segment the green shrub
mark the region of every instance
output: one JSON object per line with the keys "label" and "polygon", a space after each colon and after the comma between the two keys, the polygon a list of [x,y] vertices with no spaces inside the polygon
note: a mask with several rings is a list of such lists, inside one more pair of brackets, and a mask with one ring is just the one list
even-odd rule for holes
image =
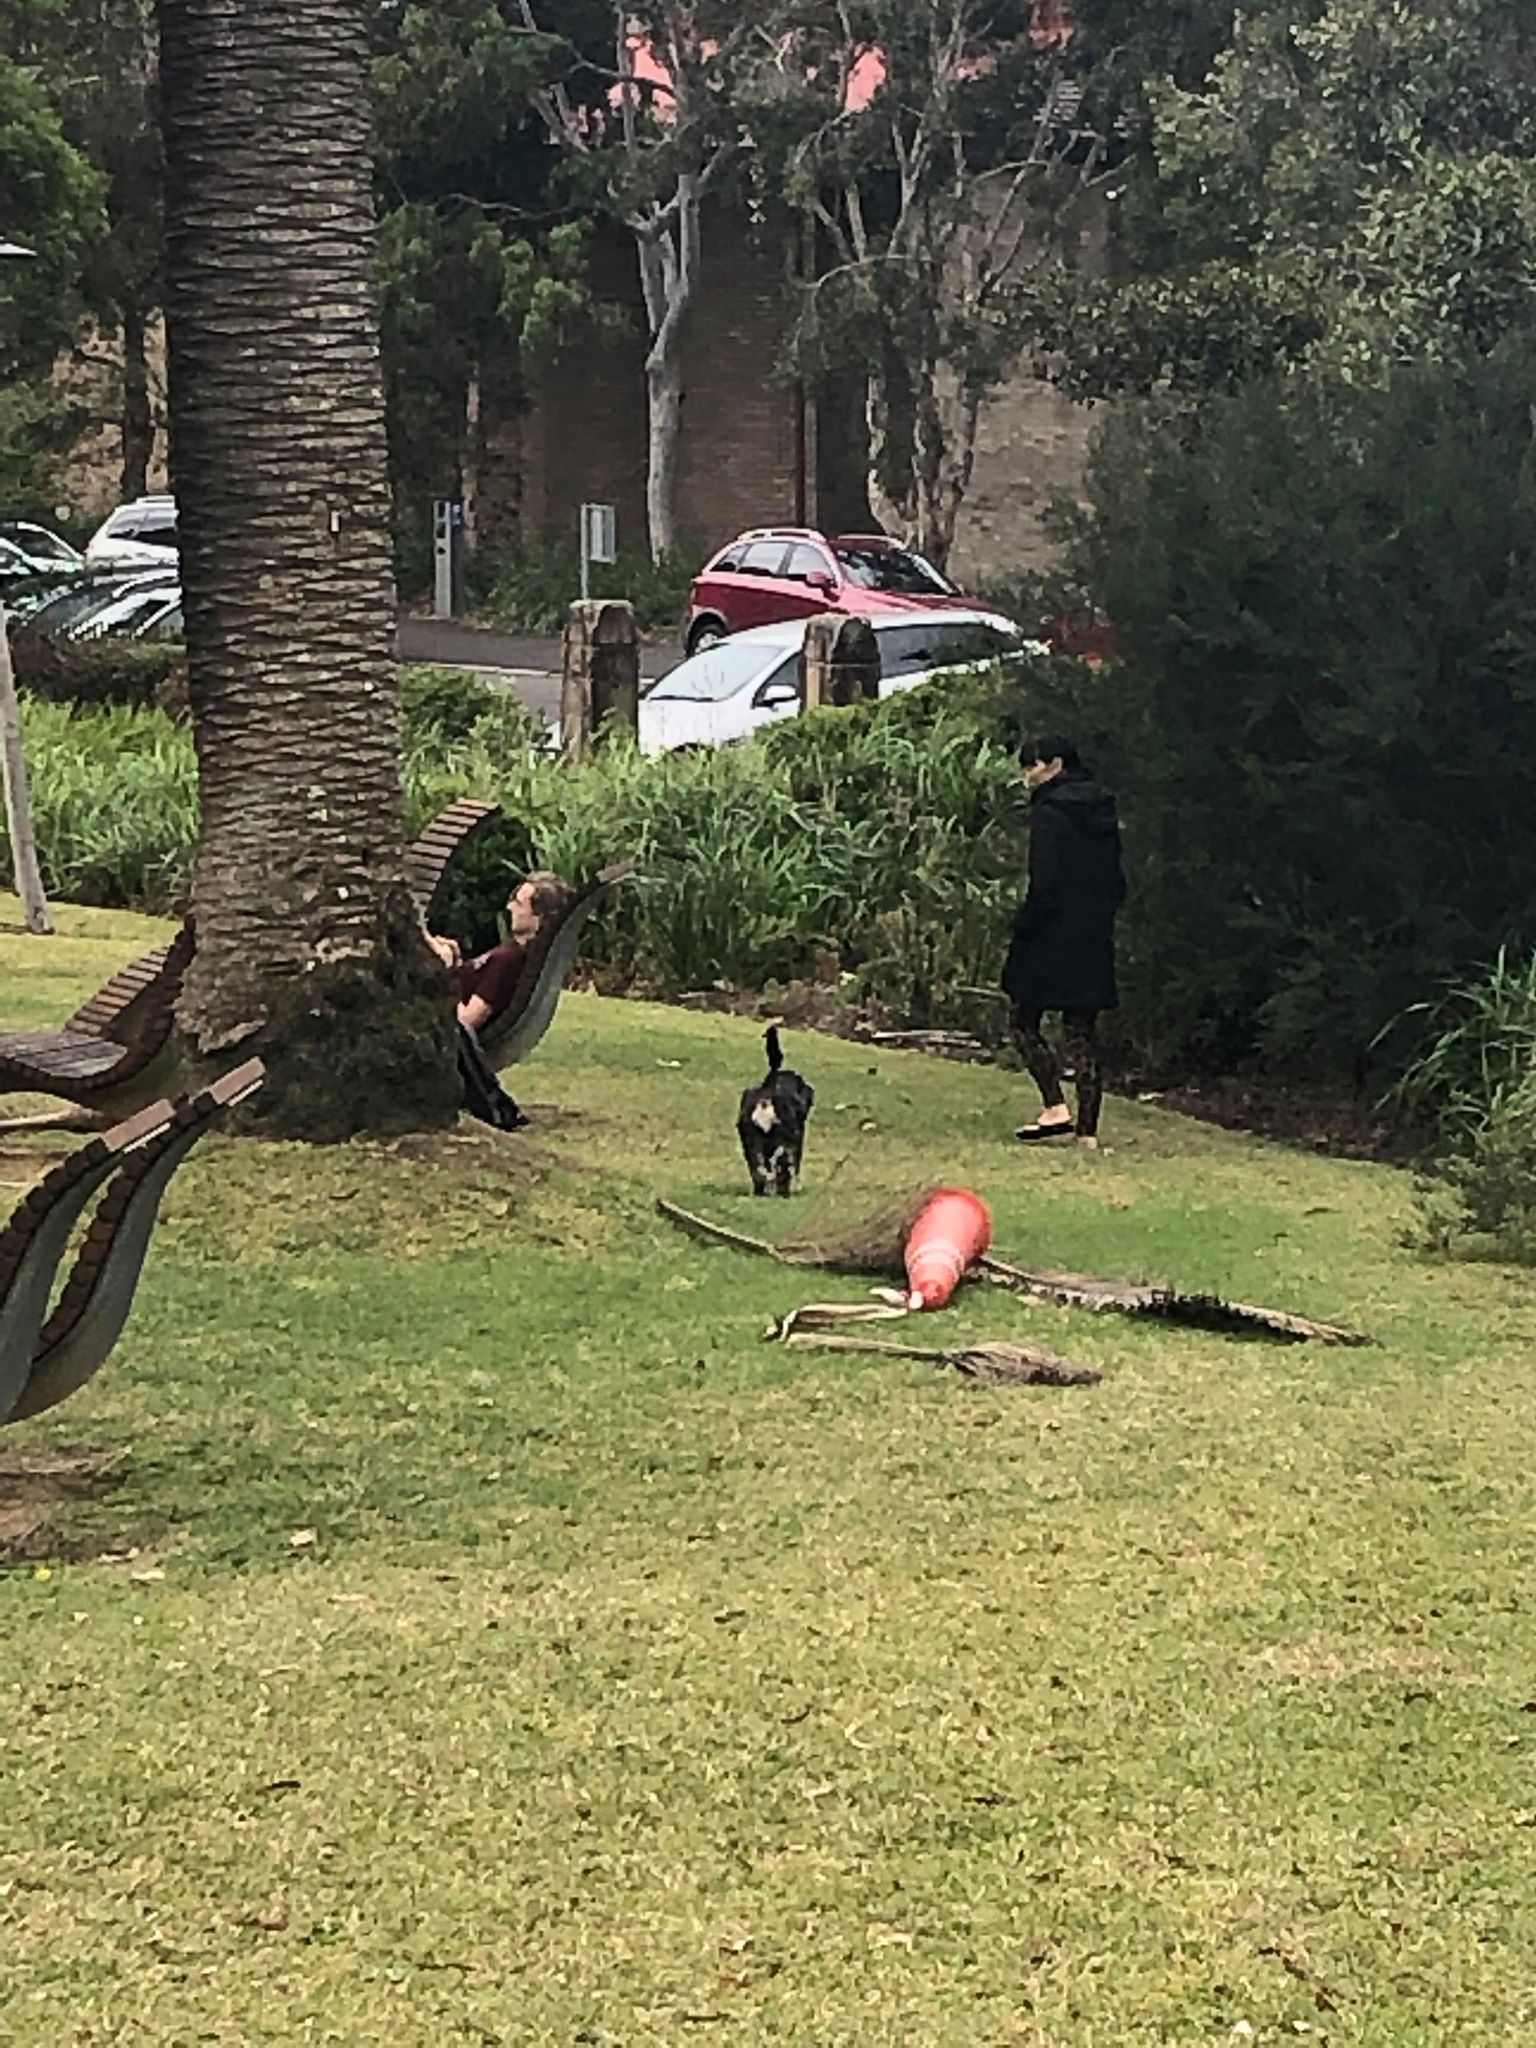
{"label": "green shrub", "polygon": [[[545,547],[482,560],[475,572],[481,614],[506,630],[551,636],[562,631],[570,605],[580,597],[580,562],[575,550]],[[616,564],[592,564],[589,589],[594,597],[626,598],[633,606],[640,631],[679,635],[690,585],[699,565],[695,559],[673,558],[657,565],[646,552],[622,552]]]}
{"label": "green shrub", "polygon": [[1404,1040],[1379,1035],[1425,988],[1462,978],[1506,943],[1536,943],[1536,525],[1535,343],[1471,365],[1410,365],[1369,391],[1298,380],[1204,403],[1194,414],[1166,405],[1120,407],[1101,434],[1074,543],[1075,565],[1117,627],[1119,658],[1095,674],[1060,674],[1045,685],[1051,719],[1084,738],[1122,802],[1131,893],[1124,922],[1125,1017],[1148,1066],[1223,1071],[1249,1061],[1308,1078],[1378,1085]]}
{"label": "green shrub", "polygon": [[425,755],[436,753],[448,758],[469,739],[479,723],[489,714],[499,698],[508,695],[471,670],[439,665],[413,665],[402,668],[400,676],[403,716],[408,742]]}
{"label": "green shrub", "polygon": [[145,642],[111,636],[83,642],[23,629],[12,635],[12,655],[18,687],[41,699],[75,705],[157,706],[178,715],[185,709],[185,652],[178,644]]}
{"label": "green shrub", "polygon": [[1536,1073],[1536,955],[1519,962],[1502,950],[1491,970],[1481,979],[1458,986],[1440,1005],[1418,1006],[1409,1016],[1424,1019],[1433,1034],[1431,1042],[1411,1062],[1393,1091],[1395,1099],[1414,1116],[1431,1121],[1451,1143],[1479,1129],[1487,1120],[1495,1104],[1519,1093]]}
{"label": "green shrub", "polygon": [[1434,1123],[1439,1139],[1421,1182],[1421,1212],[1426,1239],[1446,1250],[1486,1249],[1529,1263],[1536,1263],[1536,958],[1514,963],[1503,953],[1483,980],[1457,988],[1446,1002],[1426,1012],[1436,1032],[1427,1049],[1412,1062],[1393,1093],[1409,1114]]}
{"label": "green shrub", "polygon": [[[72,902],[164,912],[183,896],[189,884],[197,830],[196,769],[190,733],[158,710],[120,706],[84,708],[29,699],[23,701],[23,726],[31,800],[45,884],[51,894]],[[0,878],[13,887],[8,839],[0,845]]]}
{"label": "green shrub", "polygon": [[[1025,868],[1026,793],[1013,747],[991,735],[989,724],[1023,718],[1018,681],[955,679],[875,704],[780,723],[752,745],[647,758],[621,743],[580,769],[547,750],[536,722],[504,693],[435,672],[410,679],[404,776],[411,831],[467,790],[499,799],[506,819],[455,863],[435,921],[471,948],[493,942],[510,879],[536,865],[583,877],[614,858],[633,857],[640,875],[611,898],[590,926],[586,954],[617,982],[671,994],[724,982],[744,990],[822,979],[910,1024],[953,1024],[998,1037],[1005,1017],[996,981]],[[79,710],[29,702],[25,726],[50,888],[70,900],[161,910],[186,887],[195,843],[195,778],[190,736],[155,711]]]}
{"label": "green shrub", "polygon": [[1420,1182],[1420,1237],[1432,1247],[1461,1254],[1488,1254],[1526,1264],[1536,1264],[1536,1069],[1535,1065],[1520,1078],[1498,1089],[1486,1106],[1483,1118],[1427,1168]]}

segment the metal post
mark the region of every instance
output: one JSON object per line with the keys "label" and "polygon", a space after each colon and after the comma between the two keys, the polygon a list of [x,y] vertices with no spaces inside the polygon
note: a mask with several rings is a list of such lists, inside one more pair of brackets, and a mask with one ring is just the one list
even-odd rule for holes
{"label": "metal post", "polygon": [[584,502],[579,508],[580,592],[583,603],[590,599],[590,572],[592,563],[613,564],[617,558],[616,509],[610,505]]}
{"label": "metal post", "polygon": [[16,890],[22,903],[27,931],[40,936],[54,932],[42,883],[30,807],[18,701],[10,652],[5,606],[0,601],[0,752],[3,756],[3,780]]}
{"label": "metal post", "polygon": [[458,500],[438,499],[433,506],[434,584],[434,615],[440,618],[456,617],[463,608],[463,503]]}

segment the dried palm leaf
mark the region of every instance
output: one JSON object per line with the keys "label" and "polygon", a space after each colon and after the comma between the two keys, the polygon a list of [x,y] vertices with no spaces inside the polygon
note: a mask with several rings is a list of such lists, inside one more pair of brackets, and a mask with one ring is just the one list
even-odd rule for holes
{"label": "dried palm leaf", "polygon": [[1053,1270],[1030,1271],[986,1253],[971,1270],[979,1278],[1035,1298],[1094,1311],[1129,1314],[1223,1334],[1270,1336],[1286,1342],[1315,1342],[1338,1346],[1364,1346],[1373,1340],[1347,1328],[1286,1312],[1227,1300],[1209,1293],[1187,1294],[1163,1284],[1130,1284]]}
{"label": "dried palm leaf", "polygon": [[[1373,1339],[1338,1325],[1256,1305],[1230,1302],[1208,1293],[1184,1293],[1164,1283],[1128,1283],[1068,1272],[1025,1269],[988,1253],[973,1264],[967,1275],[1035,1298],[1094,1311],[1126,1314],[1224,1334],[1267,1336],[1285,1342],[1314,1342],[1339,1346],[1365,1346]],[[911,1223],[934,1189],[927,1186],[909,1201],[889,1205],[840,1229],[775,1244],[727,1229],[662,1199],[658,1200],[658,1212],[691,1235],[792,1265],[901,1278],[904,1274],[903,1248]]]}
{"label": "dried palm leaf", "polygon": [[983,1384],[1093,1385],[1102,1381],[1102,1373],[1041,1348],[993,1341],[958,1347],[935,1347],[900,1343],[856,1335],[823,1334],[812,1330],[790,1330],[782,1340],[793,1347],[865,1352],[918,1360],[952,1369]]}

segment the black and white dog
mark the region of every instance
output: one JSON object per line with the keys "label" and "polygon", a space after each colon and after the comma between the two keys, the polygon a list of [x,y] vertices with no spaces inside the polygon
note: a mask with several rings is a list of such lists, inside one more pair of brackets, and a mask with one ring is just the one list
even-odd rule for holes
{"label": "black and white dog", "polygon": [[790,1196],[799,1177],[807,1121],[814,1103],[814,1090],[802,1076],[784,1066],[777,1026],[770,1026],[765,1034],[769,1070],[762,1084],[742,1092],[737,1128],[755,1194]]}

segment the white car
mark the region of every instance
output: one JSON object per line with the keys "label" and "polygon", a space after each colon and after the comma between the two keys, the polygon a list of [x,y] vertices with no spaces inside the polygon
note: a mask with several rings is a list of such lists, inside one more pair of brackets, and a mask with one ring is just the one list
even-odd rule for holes
{"label": "white car", "polygon": [[86,560],[94,565],[127,567],[175,564],[177,544],[176,503],[168,494],[142,498],[114,509],[86,546]]}
{"label": "white car", "polygon": [[[797,620],[746,630],[705,648],[659,680],[639,704],[639,742],[642,752],[652,754],[686,746],[718,746],[746,738],[766,724],[795,714],[799,707],[799,664],[807,622]],[[869,618],[882,659],[881,696],[917,685],[938,672],[979,669],[1004,657],[1045,651],[1040,643],[1027,639],[1015,623],[999,614],[955,609],[924,614],[900,613]]]}
{"label": "white car", "polygon": [[182,597],[179,585],[173,580],[157,581],[129,588],[63,630],[66,637],[83,641],[113,636],[160,640],[180,637],[183,629]]}
{"label": "white car", "polygon": [[48,529],[27,521],[0,520],[0,576],[43,575],[56,576],[77,573],[84,567],[84,559],[76,549]]}

